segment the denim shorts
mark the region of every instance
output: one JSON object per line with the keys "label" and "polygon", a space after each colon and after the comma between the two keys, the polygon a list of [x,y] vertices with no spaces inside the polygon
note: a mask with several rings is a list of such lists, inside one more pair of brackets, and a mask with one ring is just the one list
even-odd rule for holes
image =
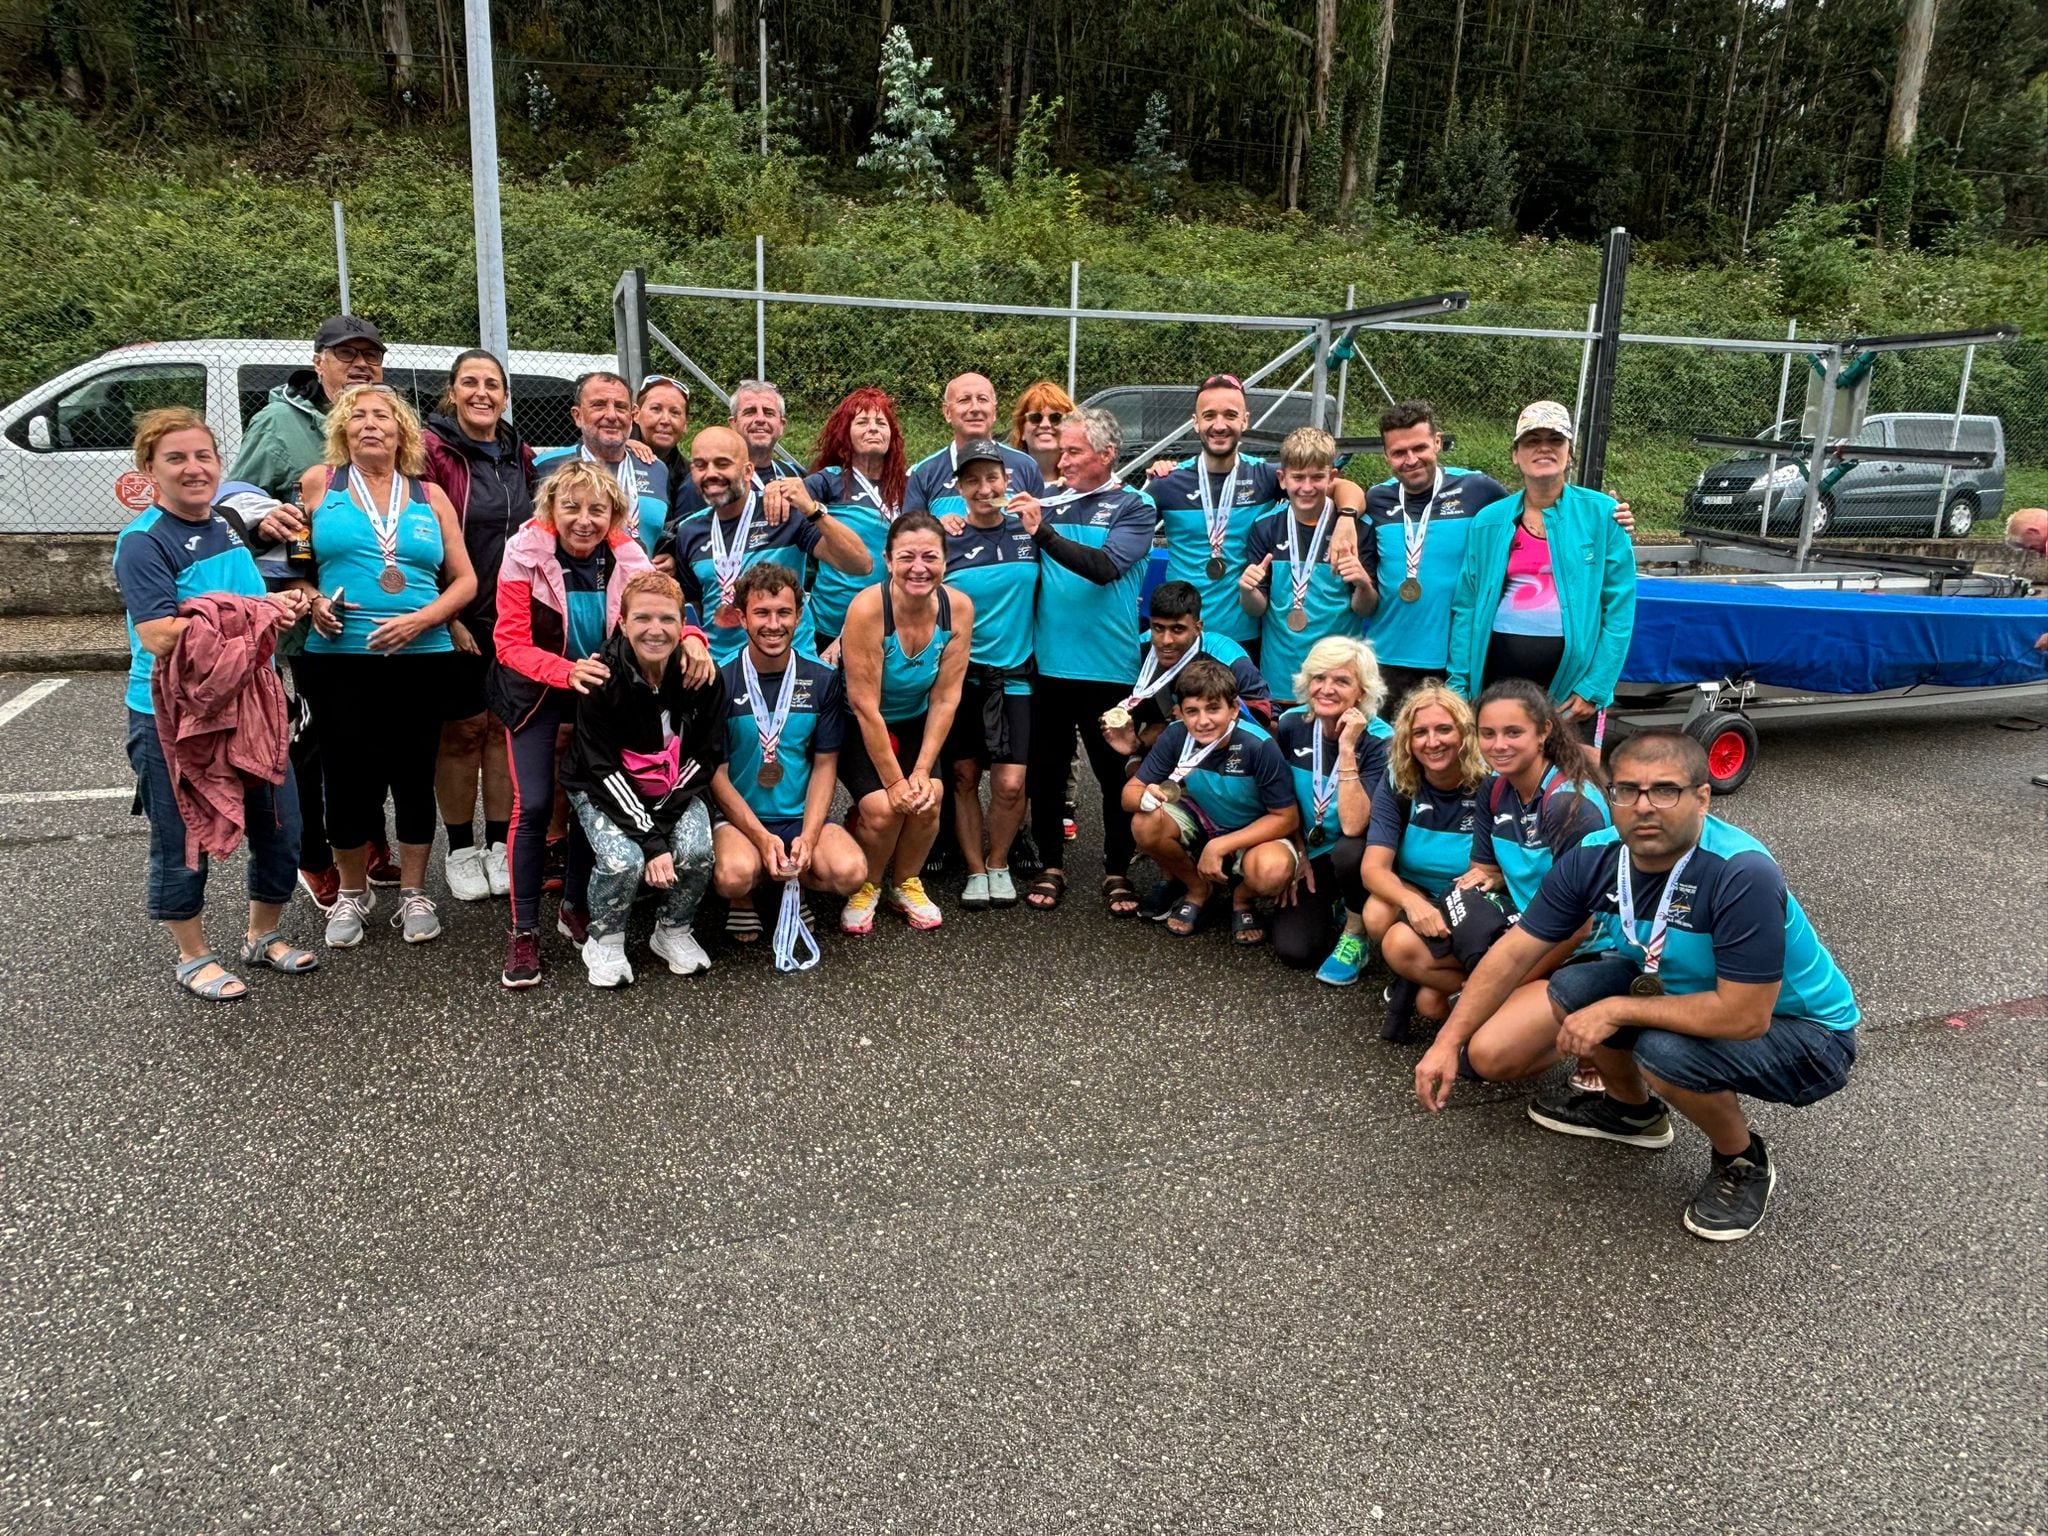
{"label": "denim shorts", "polygon": [[[1774,1015],[1765,1034],[1751,1040],[1713,1039],[1651,1028],[1623,1028],[1606,1042],[1614,1049],[1632,1052],[1639,1067],[1662,1082],[1697,1093],[1729,1091],[1764,1101],[1803,1107],[1841,1090],[1857,1052],[1854,1030],[1835,1030],[1800,1016]],[[1565,966],[1550,978],[1548,996],[1568,1014],[1602,999],[1625,994],[1638,969],[1626,958],[1611,955]]]}

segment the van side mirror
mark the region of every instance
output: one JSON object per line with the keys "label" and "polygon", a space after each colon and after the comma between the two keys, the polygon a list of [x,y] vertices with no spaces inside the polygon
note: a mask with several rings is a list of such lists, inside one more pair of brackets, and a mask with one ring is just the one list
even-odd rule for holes
{"label": "van side mirror", "polygon": [[37,451],[48,451],[53,447],[50,420],[47,415],[36,415],[27,422],[27,434],[29,446]]}

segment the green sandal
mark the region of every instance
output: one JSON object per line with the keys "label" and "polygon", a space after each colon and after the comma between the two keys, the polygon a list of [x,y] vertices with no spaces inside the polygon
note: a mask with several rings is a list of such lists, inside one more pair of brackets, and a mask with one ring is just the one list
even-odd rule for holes
{"label": "green sandal", "polygon": [[[222,974],[205,983],[198,982],[193,979],[209,965],[219,965],[218,956],[206,954],[174,966],[174,977],[179,987],[193,996],[209,1002],[227,1002],[240,1001],[246,994],[246,983],[223,968]],[[229,992],[225,989],[231,985],[241,986],[243,991]]]}
{"label": "green sandal", "polygon": [[[318,968],[319,957],[312,952],[294,947],[283,939],[280,931],[273,930],[245,944],[240,951],[242,963],[290,975],[303,974]],[[269,952],[272,945],[285,944],[285,953],[273,958]]]}

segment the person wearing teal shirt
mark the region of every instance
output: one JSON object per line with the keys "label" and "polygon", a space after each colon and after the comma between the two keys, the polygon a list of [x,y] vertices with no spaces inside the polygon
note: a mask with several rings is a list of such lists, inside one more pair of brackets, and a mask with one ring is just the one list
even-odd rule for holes
{"label": "person wearing teal shirt", "polygon": [[1247,544],[1248,563],[1239,579],[1238,599],[1244,613],[1262,620],[1260,666],[1270,682],[1289,689],[1313,643],[1329,635],[1365,636],[1378,596],[1357,551],[1355,496],[1339,501],[1334,438],[1317,428],[1303,427],[1289,434],[1281,448],[1281,484],[1287,500],[1254,523]]}
{"label": "person wearing teal shirt", "polygon": [[819,655],[836,663],[836,643],[843,628],[847,606],[858,592],[883,580],[882,554],[889,525],[903,507],[908,477],[900,424],[892,397],[879,388],[866,385],[841,400],[820,431],[812,469],[804,482],[813,499],[828,506],[835,518],[856,534],[870,555],[871,567],[865,574],[851,574],[823,561],[816,568],[806,606]]}
{"label": "person wearing teal shirt", "polygon": [[[1742,1108],[1740,1095],[1795,1106],[1809,1105],[1843,1088],[1854,1062],[1860,1013],[1850,985],[1817,935],[1775,860],[1757,839],[1709,815],[1711,792],[1705,750],[1680,731],[1660,729],[1633,734],[1610,753],[1608,795],[1618,821],[1560,857],[1517,927],[1502,937],[1467,983],[1446,1030],[1462,1036],[1496,1011],[1549,949],[1590,923],[1614,948],[1602,959],[1565,966],[1548,983],[1562,1053],[1590,1056],[1603,1078],[1603,1090],[1540,1097],[1528,1108],[1531,1120],[1559,1133],[1657,1150],[1672,1142],[1671,1108],[1701,1130],[1712,1144],[1709,1169],[1682,1218],[1687,1229],[1710,1242],[1740,1240],[1762,1221],[1780,1170]],[[1434,1050],[1417,1069],[1417,1095],[1431,1111],[1443,1108],[1455,1080],[1455,1062]]]}
{"label": "person wearing teal shirt", "polygon": [[1257,645],[1259,621],[1236,602],[1237,578],[1248,562],[1247,544],[1253,525],[1282,500],[1277,467],[1239,449],[1251,419],[1243,385],[1229,375],[1207,378],[1196,392],[1193,422],[1203,450],[1196,456],[1155,476],[1147,487],[1159,511],[1167,552],[1166,580],[1186,582],[1200,594],[1215,630],[1242,644]]}
{"label": "person wearing teal shirt", "polygon": [[1518,418],[1514,455],[1525,489],[1485,509],[1469,533],[1452,607],[1448,679],[1453,688],[1470,695],[1506,677],[1525,677],[1545,688],[1576,726],[1611,704],[1632,637],[1636,598],[1636,568],[1631,537],[1617,520],[1614,498],[1565,482],[1571,465],[1573,426],[1568,410],[1554,402],[1536,401]]}

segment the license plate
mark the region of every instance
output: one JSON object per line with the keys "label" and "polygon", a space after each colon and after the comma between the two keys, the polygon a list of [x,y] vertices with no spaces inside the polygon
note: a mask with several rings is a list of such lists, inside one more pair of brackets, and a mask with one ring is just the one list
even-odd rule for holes
{"label": "license plate", "polygon": [[1701,497],[1702,504],[1720,506],[1731,505],[1734,499],[1731,495],[1705,495]]}

